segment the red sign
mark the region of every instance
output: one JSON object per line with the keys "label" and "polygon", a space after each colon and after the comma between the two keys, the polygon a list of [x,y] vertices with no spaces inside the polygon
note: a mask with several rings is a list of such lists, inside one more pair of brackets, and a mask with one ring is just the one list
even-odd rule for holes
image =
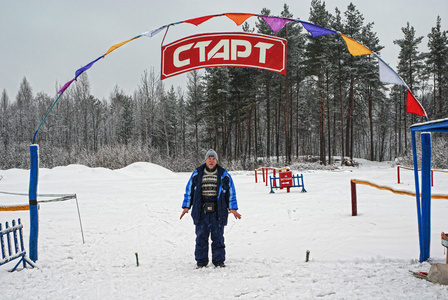
{"label": "red sign", "polygon": [[286,172],[281,172],[279,173],[280,181],[280,187],[292,187],[293,185],[292,171],[284,171]]}
{"label": "red sign", "polygon": [[190,36],[163,46],[162,47],[162,63],[161,80],[170,77],[196,69],[211,67],[244,67],[264,69],[284,74],[286,74],[286,52],[287,40],[280,38],[258,34],[240,33],[209,33]]}

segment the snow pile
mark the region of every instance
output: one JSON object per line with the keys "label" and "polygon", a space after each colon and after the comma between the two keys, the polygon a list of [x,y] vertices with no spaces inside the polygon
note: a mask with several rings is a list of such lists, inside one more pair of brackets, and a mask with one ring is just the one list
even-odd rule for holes
{"label": "snow pile", "polygon": [[[255,183],[253,171],[230,172],[235,182],[242,219],[237,221],[231,215],[225,231],[227,250],[226,268],[195,269],[194,254],[194,227],[189,215],[179,221],[184,190],[190,173],[174,173],[151,163],[136,163],[120,170],[112,170],[74,165],[40,170],[39,193],[54,193],[77,194],[86,243],[82,241],[75,200],[40,204],[39,216],[40,224],[38,269],[28,269],[12,273],[6,272],[14,266],[13,262],[0,267],[0,281],[1,299],[194,299],[202,297],[206,299],[269,299],[400,299],[448,299],[448,288],[415,278],[408,271],[429,271],[430,263],[418,263],[419,252],[416,205],[414,197],[400,195],[357,184],[358,216],[351,217],[350,179],[366,180],[398,189],[414,191],[413,175],[411,171],[401,173],[401,185],[396,184],[396,169],[389,164],[358,160],[360,164],[359,168],[347,167],[333,171],[323,170],[304,172],[304,182],[307,193],[300,193],[300,189],[275,190],[275,194],[269,194],[270,188],[261,182]],[[440,242],[440,232],[448,230],[448,200],[432,200],[431,262],[445,263],[445,254]],[[29,170],[1,170],[0,191],[27,193],[28,188]],[[28,248],[29,212],[0,212],[0,223],[21,217],[24,226],[25,242]],[[434,181],[433,194],[448,194],[448,174],[437,173]],[[8,202],[27,202],[27,198],[9,197]],[[310,262],[305,262],[306,250],[310,250]],[[0,193],[0,205],[6,200]],[[140,266],[135,265],[137,252]]]}

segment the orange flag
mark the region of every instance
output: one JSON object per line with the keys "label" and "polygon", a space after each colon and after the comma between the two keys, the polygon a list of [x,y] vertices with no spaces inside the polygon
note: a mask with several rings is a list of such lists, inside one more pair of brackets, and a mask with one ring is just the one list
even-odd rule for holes
{"label": "orange flag", "polygon": [[225,13],[226,16],[235,22],[237,26],[239,26],[244,23],[247,19],[253,16],[255,16],[255,14],[237,13]]}
{"label": "orange flag", "polygon": [[135,37],[126,41],[116,44],[109,48],[109,50],[105,53],[103,57],[104,57],[110,53],[111,52],[115,50],[125,44],[131,41],[140,37],[141,36],[136,36],[138,37]]}
{"label": "orange flag", "polygon": [[347,45],[349,51],[353,56],[357,56],[369,54],[373,54],[373,52],[369,49],[360,43],[353,39],[343,34],[341,34],[342,39],[343,38]]}

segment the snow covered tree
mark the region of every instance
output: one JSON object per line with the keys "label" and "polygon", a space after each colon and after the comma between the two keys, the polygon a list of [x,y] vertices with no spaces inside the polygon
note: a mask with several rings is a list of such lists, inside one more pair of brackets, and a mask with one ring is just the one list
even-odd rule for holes
{"label": "snow covered tree", "polygon": [[194,152],[199,153],[200,132],[201,122],[201,112],[204,99],[204,89],[199,72],[200,71],[194,70],[189,72],[187,76],[187,101],[186,105],[188,122],[193,129],[194,145]]}
{"label": "snow covered tree", "polygon": [[433,80],[433,99],[432,112],[435,117],[440,118],[445,116],[444,114],[447,108],[448,84],[448,42],[447,31],[442,31],[441,26],[441,19],[439,15],[436,22],[436,26],[431,29],[431,33],[427,34],[429,39],[428,44],[429,52],[426,58],[426,62],[427,70],[430,74]]}
{"label": "snow covered tree", "polygon": [[[6,153],[9,151],[10,137],[12,135],[10,125],[11,120],[9,99],[6,89],[3,89],[0,100],[0,139],[1,143],[0,154],[0,160],[5,163],[6,161]],[[1,164],[0,167],[1,169]]]}
{"label": "snow covered tree", "polygon": [[[319,155],[321,163],[326,165],[326,146],[327,148],[325,132],[327,116],[326,106],[328,105],[330,94],[329,96],[328,84],[330,79],[329,76],[329,71],[331,68],[329,53],[328,48],[331,37],[324,36],[314,39],[310,39],[306,48],[307,64],[308,68],[307,71],[308,75],[316,76],[316,92],[315,97],[319,104]],[[327,11],[325,2],[318,0],[313,0],[311,4],[309,20],[315,24],[324,27],[329,27],[332,20],[331,14]]]}
{"label": "snow covered tree", "polygon": [[[394,40],[394,44],[397,44],[400,48],[398,70],[399,75],[400,75],[414,93],[419,89],[420,79],[424,66],[424,54],[419,52],[418,48],[424,36],[416,36],[416,32],[413,26],[410,26],[409,21],[406,27],[402,27],[402,31],[405,36],[401,39]],[[402,89],[403,117],[403,125],[402,129],[404,132],[404,153],[407,153],[408,143],[407,134],[408,128],[407,121],[408,117],[406,111],[406,91]],[[398,142],[401,144],[401,140]],[[413,114],[412,118],[414,118]]]}
{"label": "snow covered tree", "polygon": [[25,76],[20,85],[18,93],[16,97],[16,102],[15,104],[17,108],[18,119],[13,130],[17,136],[17,140],[23,141],[27,140],[31,140],[33,135],[33,128],[35,124],[33,116],[34,111],[33,104],[33,96],[32,89]]}

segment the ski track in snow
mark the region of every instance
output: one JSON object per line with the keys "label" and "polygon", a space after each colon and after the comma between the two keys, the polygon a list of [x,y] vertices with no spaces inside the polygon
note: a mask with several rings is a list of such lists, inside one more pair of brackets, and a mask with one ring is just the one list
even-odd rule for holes
{"label": "ski track in snow", "polygon": [[[398,195],[357,184],[358,216],[351,217],[350,179],[364,179],[380,184],[413,191],[413,172],[402,172],[400,185],[396,184],[396,169],[388,163],[377,163],[361,160],[360,168],[346,168],[336,171],[311,171],[303,173],[307,193],[300,193],[300,189],[276,190],[274,195],[262,182],[255,183],[253,171],[230,172],[236,184],[238,202],[243,218],[237,221],[231,215],[225,231],[227,255],[226,268],[219,269],[211,266],[196,270],[194,258],[194,225],[189,214],[179,221],[184,190],[190,173],[174,173],[150,163],[137,163],[119,170],[112,170],[75,165],[40,170],[39,193],[77,193],[84,231],[85,245],[82,241],[75,200],[40,204],[39,217],[39,250],[38,269],[27,269],[9,273],[17,260],[0,267],[0,299],[276,299],[448,299],[448,287],[437,285],[413,277],[408,270],[429,271],[430,263],[418,263],[419,254],[417,220],[415,198]],[[445,252],[440,243],[440,231],[448,231],[448,200],[432,200],[431,262],[445,262]],[[0,191],[27,193],[28,188],[29,170],[1,170]],[[0,212],[0,223],[21,217],[24,227],[24,240],[28,250],[29,212]],[[436,173],[433,193],[448,194],[448,174]],[[27,198],[0,195],[0,204],[27,203]],[[305,262],[306,250],[310,250],[310,262]],[[135,253],[138,253],[139,264],[137,268]]]}

